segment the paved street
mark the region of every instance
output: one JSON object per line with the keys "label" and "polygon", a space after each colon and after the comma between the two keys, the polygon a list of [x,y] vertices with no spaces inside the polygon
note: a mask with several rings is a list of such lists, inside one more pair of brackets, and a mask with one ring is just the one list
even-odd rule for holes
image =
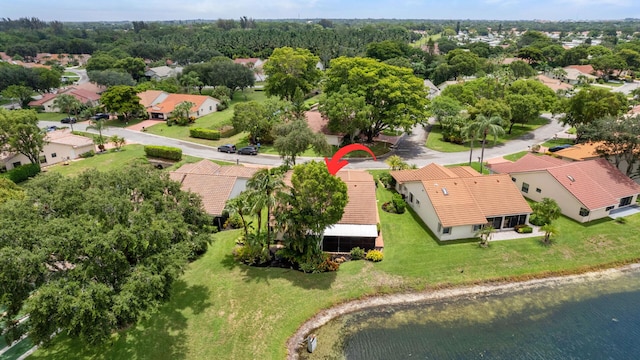
{"label": "paved street", "polygon": [[[275,155],[260,154],[256,156],[250,156],[222,153],[217,152],[217,148],[186,141],[169,138],[129,129],[110,127],[102,133],[106,136],[117,135],[123,137],[130,143],[137,143],[145,145],[160,145],[178,147],[182,149],[184,154],[202,158],[258,165],[276,166],[282,163],[281,159]],[[443,165],[463,163],[469,160],[469,151],[453,153],[444,153],[431,150],[424,147],[427,135],[422,126],[417,126],[412,134],[404,137],[398,144],[395,154],[399,155],[410,164],[416,164],[419,168],[433,162]],[[564,127],[548,113],[543,116],[551,119],[551,123],[541,127],[534,132],[529,134],[522,138],[510,141],[505,144],[486,149],[484,158],[488,159],[527,150],[529,146],[540,143],[552,138],[557,134],[562,134]],[[378,161],[350,159],[347,168],[358,169],[384,169],[388,167],[382,159]],[[93,130],[87,130],[88,123],[73,124],[74,130],[86,131],[98,134]],[[54,125],[60,126],[60,122],[48,121],[40,121],[41,127]],[[480,154],[480,149],[478,144],[477,150],[474,149],[474,160],[477,161]],[[311,158],[300,158],[300,162],[311,160]]]}

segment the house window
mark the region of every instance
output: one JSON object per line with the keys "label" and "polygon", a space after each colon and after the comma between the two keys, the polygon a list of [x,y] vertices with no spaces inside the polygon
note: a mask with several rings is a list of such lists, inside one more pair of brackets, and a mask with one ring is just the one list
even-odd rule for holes
{"label": "house window", "polygon": [[444,234],[451,234],[451,227],[443,227],[442,232]]}
{"label": "house window", "polygon": [[619,207],[626,206],[630,204],[631,204],[632,198],[634,197],[630,196],[628,197],[622,198],[620,201]]}
{"label": "house window", "polygon": [[197,116],[199,116],[200,111],[198,110],[196,113]]}
{"label": "house window", "polygon": [[416,205],[420,205],[420,201],[416,198]]}
{"label": "house window", "polygon": [[209,106],[209,110],[212,111],[212,106]]}
{"label": "house window", "polygon": [[410,203],[413,203],[414,197],[414,196],[410,191],[409,197]]}
{"label": "house window", "polygon": [[514,182],[516,182],[516,178],[515,177],[511,177],[511,180]]}
{"label": "house window", "polygon": [[51,156],[51,158],[53,158],[57,157],[57,153],[52,153]]}
{"label": "house window", "polygon": [[482,225],[473,225],[473,231],[475,232],[481,230],[484,226],[484,224],[480,224]]}
{"label": "house window", "polygon": [[7,170],[5,165],[4,164],[0,164],[0,173],[5,173]]}
{"label": "house window", "polygon": [[590,211],[589,210],[584,208],[580,208],[579,215],[584,217],[589,215]]}
{"label": "house window", "polygon": [[46,164],[47,162],[46,157],[45,155],[41,155],[39,158],[39,162],[42,164]]}
{"label": "house window", "polygon": [[536,192],[539,193],[541,193],[541,189],[540,188],[536,188]]}
{"label": "house window", "polygon": [[615,206],[609,206],[607,207],[606,207],[605,211],[607,211],[607,212],[615,208]]}
{"label": "house window", "polygon": [[17,167],[21,166],[21,162],[17,161],[19,162],[15,162],[11,165],[13,165],[13,168],[17,168]]}
{"label": "house window", "polygon": [[528,193],[529,188],[529,184],[527,183],[523,183],[522,186],[521,191],[525,193]]}

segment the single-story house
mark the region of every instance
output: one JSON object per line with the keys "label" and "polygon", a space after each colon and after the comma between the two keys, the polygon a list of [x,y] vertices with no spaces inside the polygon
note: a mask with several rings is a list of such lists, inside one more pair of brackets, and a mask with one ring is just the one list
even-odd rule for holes
{"label": "single-story house", "polygon": [[156,90],[148,90],[138,94],[141,100],[140,102],[145,108],[151,119],[169,119],[176,106],[183,102],[191,102],[193,105],[188,116],[198,118],[217,111],[217,107],[220,101],[209,96],[202,95],[180,94],[174,94]]}
{"label": "single-story house", "polygon": [[558,79],[572,85],[583,83],[589,83],[593,82],[597,80],[597,76],[593,75],[594,71],[590,65],[571,65],[563,68],[566,73],[567,74],[562,76]]}
{"label": "single-story house", "polygon": [[54,105],[56,98],[60,95],[64,94],[71,95],[82,103],[91,106],[96,106],[99,104],[100,94],[85,88],[73,86],[64,89],[60,89],[57,93],[44,93],[41,98],[31,101],[28,105],[32,107],[42,107],[44,112],[62,112],[59,108]]}
{"label": "single-story house", "polygon": [[305,117],[310,129],[316,133],[322,133],[325,137],[327,141],[330,145],[339,146],[343,143],[344,138],[345,134],[341,133],[336,133],[329,130],[328,126],[329,120],[323,116],[317,109],[318,108],[314,108],[309,111],[305,112]]}
{"label": "single-story house", "polygon": [[223,211],[227,200],[237,197],[240,193],[246,189],[247,181],[260,169],[251,167],[237,166],[221,166],[209,160],[202,160],[198,162],[184,165],[174,171],[170,172],[170,178],[180,183],[183,190],[193,192],[199,194],[202,198],[204,208],[207,213],[213,217],[214,224],[220,228],[223,226],[226,219],[223,215]]}
{"label": "single-story house", "polygon": [[250,68],[254,71],[255,81],[266,81],[266,76],[263,70],[263,66],[266,61],[264,61],[258,58],[237,58],[233,60],[234,63],[243,65]]}
{"label": "single-story house", "polygon": [[[47,133],[45,139],[46,143],[40,156],[40,160],[41,166],[46,166],[51,165],[68,160],[77,159],[82,154],[95,150],[95,146],[93,140],[87,137],[72,134],[69,129],[62,129]],[[25,155],[5,152],[0,156],[0,169],[6,170],[10,170],[18,166],[31,163]]]}
{"label": "single-story house", "polygon": [[150,80],[154,80],[158,81],[166,79],[172,77],[177,77],[178,74],[182,73],[183,68],[178,66],[176,67],[165,66],[153,67],[145,71],[144,75],[150,79]]}
{"label": "single-story house", "polygon": [[[359,247],[367,250],[376,249],[381,250],[384,246],[383,238],[379,230],[379,217],[376,196],[376,186],[372,175],[365,171],[343,169],[336,174],[347,186],[348,201],[342,217],[339,222],[326,228],[322,235],[321,247],[323,251],[332,252],[350,252],[352,248]],[[291,187],[291,177],[294,172],[290,171],[285,174],[284,183]]]}
{"label": "single-story house", "polygon": [[349,170],[341,170],[336,174],[347,184],[348,201],[341,219],[338,223],[325,229],[322,239],[322,250],[332,252],[348,252],[356,246],[367,250],[376,249],[381,250],[384,246],[382,235],[378,232],[379,217],[376,196],[376,186],[372,175],[365,171]]}
{"label": "single-story house", "polygon": [[496,230],[512,229],[518,225],[526,224],[532,210],[507,174],[482,175],[470,167],[464,166],[448,168],[433,163],[416,170],[390,171],[396,182],[396,189],[440,241],[452,240],[476,237],[477,231],[487,224],[491,224]]}
{"label": "single-story house", "polygon": [[491,172],[510,175],[511,180],[526,198],[536,201],[541,201],[544,197],[555,199],[564,215],[582,223],[606,217],[614,210],[635,204],[640,192],[640,186],[606,160],[601,158],[590,160],[569,162],[549,156],[539,156],[528,154],[515,162],[507,162],[490,165]]}

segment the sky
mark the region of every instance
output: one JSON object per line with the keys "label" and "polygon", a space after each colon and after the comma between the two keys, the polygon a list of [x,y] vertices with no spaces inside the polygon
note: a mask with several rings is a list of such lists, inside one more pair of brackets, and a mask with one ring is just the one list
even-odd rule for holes
{"label": "sky", "polygon": [[502,20],[609,20],[629,18],[640,18],[640,1],[636,0],[181,0],[0,0],[0,18],[35,17],[45,21],[133,21],[215,19],[237,19],[243,16],[255,19],[321,19],[383,18],[388,19],[479,19]]}

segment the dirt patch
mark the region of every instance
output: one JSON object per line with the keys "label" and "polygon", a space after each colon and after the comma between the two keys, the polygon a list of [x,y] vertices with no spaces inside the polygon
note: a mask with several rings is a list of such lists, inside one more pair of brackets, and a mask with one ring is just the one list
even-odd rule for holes
{"label": "dirt patch", "polygon": [[385,305],[400,305],[409,303],[431,301],[442,301],[454,298],[500,292],[516,291],[591,281],[596,279],[611,278],[616,277],[626,272],[640,272],[640,264],[636,263],[617,268],[607,269],[580,274],[564,276],[557,276],[518,282],[487,284],[427,291],[423,292],[375,296],[347,302],[328,309],[323,310],[300,326],[294,335],[287,340],[288,359],[299,359],[298,350],[304,346],[306,337],[316,329],[324,325],[331,320],[342,315],[367,308]]}

